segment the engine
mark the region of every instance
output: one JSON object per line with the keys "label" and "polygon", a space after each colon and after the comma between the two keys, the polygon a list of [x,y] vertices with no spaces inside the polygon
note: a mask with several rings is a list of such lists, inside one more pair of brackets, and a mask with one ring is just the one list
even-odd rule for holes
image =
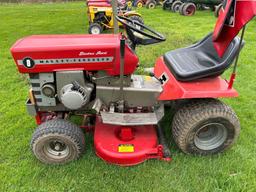
{"label": "engine", "polygon": [[[29,74],[33,94],[30,95],[31,103],[27,102],[28,111],[34,116],[41,112],[56,112],[83,111],[89,109],[89,103],[93,105],[96,100],[100,100],[103,105],[101,109],[108,111],[112,110],[116,108],[121,111],[124,109],[131,109],[144,107],[149,108],[156,105],[156,99],[162,91],[161,84],[156,79],[147,77],[132,75],[138,65],[139,61],[137,56],[127,43],[124,46],[125,51],[124,62],[123,92],[120,91],[120,65],[121,61],[120,54],[120,43],[121,35],[105,34],[103,35],[43,35],[26,37],[18,41],[12,46],[11,51],[19,72]],[[119,96],[124,94],[124,97]]]}
{"label": "engine", "polygon": [[78,82],[74,81],[72,84],[68,84],[61,89],[60,96],[60,100],[64,106],[72,110],[74,110],[78,109],[82,107],[87,103],[89,102],[91,93],[93,89],[93,87],[89,85],[89,86],[84,87],[80,86]]}
{"label": "engine", "polygon": [[90,102],[91,98],[91,94],[94,89],[94,85],[88,81],[86,81],[85,75],[83,71],[63,71],[65,72],[48,73],[44,73],[30,74],[30,82],[32,89],[34,97],[36,101],[38,107],[44,109],[63,110],[61,111],[70,110],[77,110],[83,108],[86,104]]}

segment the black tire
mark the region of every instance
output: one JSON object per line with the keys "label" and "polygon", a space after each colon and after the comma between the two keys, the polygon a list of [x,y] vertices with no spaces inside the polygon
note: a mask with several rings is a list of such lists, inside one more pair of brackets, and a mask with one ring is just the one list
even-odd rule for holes
{"label": "black tire", "polygon": [[182,2],[180,1],[176,1],[172,3],[171,7],[171,11],[174,12],[178,12],[180,7],[182,4]]}
{"label": "black tire", "polygon": [[84,135],[81,129],[76,125],[68,121],[61,119],[56,119],[45,122],[38,126],[38,127],[33,134],[31,142],[31,147],[34,154],[41,162],[48,164],[64,164],[77,159],[81,156],[85,149],[85,144]]}
{"label": "black tire", "polygon": [[144,7],[143,6],[143,2],[139,0],[139,2],[138,0],[135,4],[135,7],[140,8]]}
{"label": "black tire", "polygon": [[[137,15],[132,15],[134,16],[131,16],[128,18],[134,21],[136,21],[142,24],[144,24],[144,22],[142,18],[143,17],[141,17]],[[139,27],[141,30],[141,27],[140,26],[136,26]],[[142,30],[143,30],[143,29],[142,28]]]}
{"label": "black tire", "polygon": [[162,7],[163,10],[167,10],[168,9],[168,5],[167,5],[166,1],[164,1]]}
{"label": "black tire", "polygon": [[216,5],[214,13],[215,17],[217,17],[218,19],[220,11],[222,8],[222,4],[221,4],[217,6]]}
{"label": "black tire", "polygon": [[185,104],[178,110],[174,116],[172,126],[172,134],[175,141],[177,145],[183,152],[188,154],[203,155],[210,155],[219,153],[231,147],[235,142],[239,135],[240,131],[240,124],[238,119],[234,111],[228,106],[222,102],[218,100],[214,99],[200,99],[198,100],[193,100]]}
{"label": "black tire", "polygon": [[183,3],[179,8],[179,11],[180,15],[183,15],[183,9],[186,4],[187,3]]}
{"label": "black tire", "polygon": [[163,1],[163,2],[162,6],[163,10],[171,10],[171,6],[173,1],[171,0],[167,0]]}
{"label": "black tire", "polygon": [[128,0],[126,3],[127,7],[131,9],[132,8],[132,4],[133,4],[131,0]]}
{"label": "black tire", "polygon": [[88,32],[90,33],[88,34],[98,34],[102,33],[103,29],[101,25],[97,23],[91,23],[89,26]]}
{"label": "black tire", "polygon": [[151,9],[155,9],[156,5],[157,4],[155,0],[148,0],[146,3],[146,8]]}
{"label": "black tire", "polygon": [[193,16],[195,14],[196,10],[196,5],[193,3],[186,3],[182,9],[182,14],[185,16]]}

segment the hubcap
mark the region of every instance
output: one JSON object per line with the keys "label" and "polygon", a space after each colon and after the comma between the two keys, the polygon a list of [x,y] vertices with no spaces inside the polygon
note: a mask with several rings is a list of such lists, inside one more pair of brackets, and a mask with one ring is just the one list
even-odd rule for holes
{"label": "hubcap", "polygon": [[130,1],[128,1],[127,4],[128,7],[132,7],[132,2]]}
{"label": "hubcap", "polygon": [[95,26],[91,28],[92,35],[93,34],[100,34],[100,29],[97,27]]}
{"label": "hubcap", "polygon": [[142,8],[143,4],[142,6],[142,3],[138,3],[137,6],[138,8]]}
{"label": "hubcap", "polygon": [[177,7],[176,5],[174,9],[176,13],[177,11],[178,13],[180,5],[177,5]]}
{"label": "hubcap", "polygon": [[69,147],[63,142],[59,140],[54,140],[50,141],[45,145],[44,150],[45,154],[55,159],[60,159],[66,157],[69,153]]}
{"label": "hubcap", "polygon": [[203,126],[197,131],[195,136],[194,138],[194,142],[197,148],[201,149],[202,150],[212,150],[219,147],[226,141],[227,137],[227,131],[224,125],[219,123],[210,123]]}
{"label": "hubcap", "polygon": [[195,9],[193,6],[189,6],[186,11],[187,15],[192,15],[194,13]]}
{"label": "hubcap", "polygon": [[152,9],[156,6],[152,3],[150,3],[149,6],[150,9]]}

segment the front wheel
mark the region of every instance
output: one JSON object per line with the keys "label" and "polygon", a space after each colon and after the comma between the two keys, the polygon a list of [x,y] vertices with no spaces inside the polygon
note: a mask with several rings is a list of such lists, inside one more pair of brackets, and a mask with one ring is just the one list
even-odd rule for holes
{"label": "front wheel", "polygon": [[240,132],[240,124],[238,119],[234,111],[230,107],[218,100],[212,99],[202,99],[198,100],[193,100],[183,105],[177,112],[174,117],[172,125],[172,134],[175,141],[178,146],[183,152],[188,154],[203,155],[209,155],[219,153],[231,147],[234,143],[238,137]]}
{"label": "front wheel", "polygon": [[180,7],[179,6],[179,11],[180,15],[183,15],[183,9],[186,4],[187,3],[182,3]]}
{"label": "front wheel", "polygon": [[135,7],[140,8],[144,7],[143,6],[143,2],[139,0],[139,2],[138,0],[135,4]]}
{"label": "front wheel", "polygon": [[95,34],[96,35],[102,33],[103,29],[101,25],[97,23],[91,23],[89,27],[89,31],[88,29],[89,34]]}
{"label": "front wheel", "polygon": [[162,5],[162,9],[165,10],[169,9],[168,8],[168,6],[165,0]]}
{"label": "front wheel", "polygon": [[154,0],[148,0],[146,3],[146,8],[150,9],[154,9],[156,6],[156,1]]}
{"label": "front wheel", "polygon": [[182,15],[187,16],[193,16],[195,14],[196,10],[196,5],[193,3],[185,3],[184,7],[182,9],[182,13],[183,11]]}
{"label": "front wheel", "polygon": [[48,164],[64,164],[77,159],[81,156],[84,151],[85,147],[84,135],[81,129],[76,125],[68,121],[61,119],[54,119],[56,120],[51,120],[41,124],[35,131],[32,138],[31,143],[31,147],[34,154],[41,162]]}
{"label": "front wheel", "polygon": [[126,2],[126,3],[128,7],[128,8],[132,8],[132,1],[130,0]]}
{"label": "front wheel", "polygon": [[178,12],[180,7],[182,4],[182,2],[180,1],[174,1],[171,6],[171,11],[174,12]]}
{"label": "front wheel", "polygon": [[187,3],[183,3],[179,8],[179,14],[182,15],[183,15],[183,9],[186,4]]}

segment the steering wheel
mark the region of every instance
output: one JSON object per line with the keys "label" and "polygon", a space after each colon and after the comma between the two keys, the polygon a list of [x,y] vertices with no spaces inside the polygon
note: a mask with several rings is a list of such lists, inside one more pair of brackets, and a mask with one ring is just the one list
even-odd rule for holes
{"label": "steering wheel", "polygon": [[[116,16],[116,19],[121,23],[122,23],[125,28],[129,39],[130,39],[132,43],[132,47],[134,50],[137,44],[146,45],[157,43],[161,42],[166,40],[166,38],[161,34],[152,29],[145,25],[137,21],[135,21],[123,16]],[[147,37],[148,38],[143,38],[143,37]]]}

